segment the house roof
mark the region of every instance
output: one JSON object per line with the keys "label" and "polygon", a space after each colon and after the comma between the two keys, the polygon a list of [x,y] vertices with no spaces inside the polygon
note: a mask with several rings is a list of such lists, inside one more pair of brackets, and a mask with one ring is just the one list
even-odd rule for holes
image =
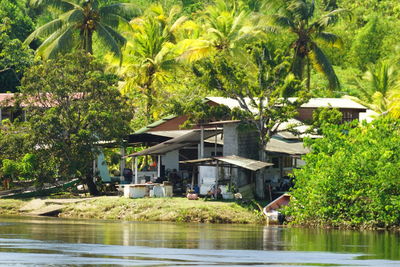
{"label": "house roof", "polygon": [[308,148],[304,147],[304,143],[300,141],[290,141],[282,138],[282,139],[276,136],[273,136],[267,144],[265,148],[266,152],[278,153],[292,155],[302,155],[306,154],[311,151]]}
{"label": "house roof", "polygon": [[168,121],[177,117],[176,115],[168,115],[170,116],[163,117],[163,118],[148,125],[134,132],[136,133],[133,134],[139,134],[144,133],[150,130],[151,129],[156,127]]}
{"label": "house roof", "polygon": [[[134,157],[146,155],[160,155],[165,154],[171,151],[179,149],[186,146],[198,144],[200,143],[201,131],[197,129],[183,135],[161,143],[138,152],[136,152],[125,157]],[[204,138],[207,139],[220,133],[222,131],[219,129],[216,130],[204,129]]]}
{"label": "house roof", "polygon": [[[316,108],[327,107],[343,109],[357,109],[366,110],[366,107],[350,99],[346,98],[312,98],[306,103],[300,106],[303,108]],[[227,106],[231,109],[240,107],[239,102],[233,98],[219,97],[207,97],[207,99],[218,104]],[[289,100],[294,102],[298,98],[289,98]],[[250,103],[250,98],[245,98],[246,103]]]}
{"label": "house roof", "polygon": [[218,161],[226,163],[244,168],[249,170],[256,171],[263,168],[274,165],[275,164],[260,161],[246,158],[234,155],[229,155],[231,156],[215,157],[194,160],[180,161],[180,163],[195,164],[199,164],[216,165],[213,161]]}
{"label": "house roof", "polygon": [[[364,110],[368,109],[364,106],[350,99],[346,98],[311,98],[309,101],[301,106],[303,108],[321,108],[321,107],[345,109],[360,109]],[[288,98],[294,101],[298,98]]]}
{"label": "house roof", "polygon": [[11,102],[14,95],[13,93],[0,93],[0,108],[3,104],[3,106],[10,106],[10,103],[8,102]]}

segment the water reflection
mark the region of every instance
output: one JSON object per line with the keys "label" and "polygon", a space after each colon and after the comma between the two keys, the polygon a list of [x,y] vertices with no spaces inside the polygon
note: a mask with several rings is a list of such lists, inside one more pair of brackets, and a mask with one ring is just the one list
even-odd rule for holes
{"label": "water reflection", "polygon": [[391,265],[400,266],[399,233],[365,231],[361,232],[353,231],[272,227],[252,225],[223,225],[123,222],[87,220],[74,220],[40,217],[36,218],[4,217],[0,219],[0,264],[44,265],[44,259],[55,258],[58,265],[83,266],[87,264],[96,265],[167,265],[225,265],[288,265],[368,265],[372,266]]}

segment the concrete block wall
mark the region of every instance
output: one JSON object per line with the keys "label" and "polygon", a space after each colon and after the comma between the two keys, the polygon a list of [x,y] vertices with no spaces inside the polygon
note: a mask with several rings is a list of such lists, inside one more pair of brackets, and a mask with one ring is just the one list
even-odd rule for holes
{"label": "concrete block wall", "polygon": [[235,155],[248,158],[255,159],[259,159],[259,149],[258,145],[259,143],[258,134],[256,130],[247,129],[243,129],[237,124],[225,124],[224,127],[224,141],[223,154],[224,156]]}
{"label": "concrete block wall", "polygon": [[[224,141],[223,154],[224,156],[235,155],[247,158],[258,160],[259,158],[258,135],[257,131],[248,129],[243,129],[237,124],[224,124],[223,135]],[[248,173],[241,169],[234,168],[232,171],[233,182],[240,187],[248,184]]]}

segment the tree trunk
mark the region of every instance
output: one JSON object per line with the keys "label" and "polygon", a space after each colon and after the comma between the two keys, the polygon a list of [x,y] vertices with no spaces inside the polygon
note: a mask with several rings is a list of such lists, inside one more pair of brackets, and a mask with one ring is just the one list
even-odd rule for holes
{"label": "tree trunk", "polygon": [[[262,168],[257,172],[255,182],[256,192],[256,198],[259,199],[265,199],[265,187],[266,189],[265,180],[265,168]],[[265,145],[264,142],[261,142],[261,146],[259,152],[259,159],[264,162],[266,161],[266,157],[264,149]]]}
{"label": "tree trunk", "polygon": [[90,195],[95,196],[99,196],[100,194],[100,193],[97,188],[96,184],[94,183],[93,178],[91,174],[87,174],[85,181],[86,184],[88,188]]}
{"label": "tree trunk", "polygon": [[310,60],[308,56],[307,55],[307,82],[306,86],[309,91],[310,88],[311,71]]}
{"label": "tree trunk", "polygon": [[90,54],[92,55],[93,53],[93,47],[92,42],[93,36],[93,32],[87,29],[86,29],[83,34],[83,50],[84,50]]}

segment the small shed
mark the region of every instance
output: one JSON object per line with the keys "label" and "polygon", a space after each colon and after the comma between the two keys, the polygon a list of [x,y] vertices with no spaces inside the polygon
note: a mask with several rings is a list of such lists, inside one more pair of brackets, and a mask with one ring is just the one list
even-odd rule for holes
{"label": "small shed", "polygon": [[[216,168],[215,179],[210,179],[206,181],[202,181],[200,185],[207,188],[210,187],[218,188],[219,182],[223,182],[220,180],[219,169],[221,167],[230,169],[235,168],[242,168],[251,171],[253,176],[255,172],[266,167],[274,165],[271,163],[250,159],[234,155],[228,155],[230,156],[215,157],[207,158],[192,160],[180,161],[180,163],[187,164],[193,164],[199,166],[215,166]],[[232,180],[232,177],[228,177],[230,178],[224,180],[231,184]],[[194,183],[194,179],[192,179],[192,186]],[[205,191],[200,188],[200,192]],[[229,171],[230,175],[233,172]],[[216,194],[216,190],[214,193]]]}

